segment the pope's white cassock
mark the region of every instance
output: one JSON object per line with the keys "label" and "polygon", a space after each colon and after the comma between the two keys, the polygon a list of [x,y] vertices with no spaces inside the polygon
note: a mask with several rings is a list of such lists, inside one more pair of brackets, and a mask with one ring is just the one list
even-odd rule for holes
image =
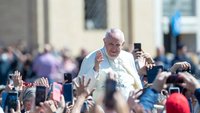
{"label": "pope's white cassock", "polygon": [[83,61],[81,67],[80,71],[78,76],[82,76],[84,75],[86,79],[87,79],[91,78],[91,82],[89,88],[89,89],[96,88],[94,95],[95,100],[101,95],[103,94],[104,90],[106,77],[107,77],[109,72],[113,72],[116,74],[117,82],[117,87],[121,92],[123,96],[127,99],[128,96],[130,91],[138,89],[142,89],[142,86],[141,81],[136,69],[133,56],[132,54],[122,50],[117,58],[113,60],[108,57],[105,47],[99,50],[103,53],[103,59],[104,59],[100,64],[99,72],[95,72],[93,68],[94,66],[96,53],[98,50],[95,51],[86,56]]}

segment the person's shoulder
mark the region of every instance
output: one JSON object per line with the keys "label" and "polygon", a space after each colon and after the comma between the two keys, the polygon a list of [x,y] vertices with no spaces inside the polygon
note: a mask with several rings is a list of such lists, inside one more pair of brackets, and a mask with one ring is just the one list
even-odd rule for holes
{"label": "person's shoulder", "polygon": [[101,49],[96,49],[98,50],[95,50],[89,53],[84,59],[86,59],[95,58],[96,54],[96,52],[100,50]]}
{"label": "person's shoulder", "polygon": [[129,58],[133,58],[133,55],[129,52],[122,50],[120,54],[121,57]]}
{"label": "person's shoulder", "polygon": [[133,55],[129,52],[122,50],[121,51],[121,55],[126,55],[131,56]]}

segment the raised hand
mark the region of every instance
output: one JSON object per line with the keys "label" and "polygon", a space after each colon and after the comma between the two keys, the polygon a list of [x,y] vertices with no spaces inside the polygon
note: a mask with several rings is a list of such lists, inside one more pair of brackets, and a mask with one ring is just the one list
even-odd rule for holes
{"label": "raised hand", "polygon": [[18,87],[21,87],[23,86],[23,82],[22,77],[19,71],[15,71],[14,74],[14,76],[12,76],[14,86],[16,87],[20,86]]}
{"label": "raised hand", "polygon": [[183,78],[184,82],[181,84],[180,85],[188,90],[192,91],[194,94],[194,91],[198,88],[200,88],[200,85],[198,81],[196,81],[198,80],[194,78],[190,73],[186,72],[182,73],[179,73],[179,76]]}
{"label": "raised hand", "polygon": [[41,101],[40,106],[36,106],[34,110],[32,111],[29,112],[31,113],[53,113],[57,111],[55,110],[57,110],[53,101],[51,100],[43,102],[42,103]]}
{"label": "raised hand", "polygon": [[71,113],[73,107],[74,106],[69,104],[69,103],[66,103],[65,107],[66,109],[66,113]]}
{"label": "raised hand", "polygon": [[141,58],[141,56],[143,52],[144,51],[139,51],[138,49],[134,49],[132,52],[134,59],[138,59],[140,56]]}
{"label": "raised hand", "polygon": [[153,59],[149,53],[146,53],[142,51],[139,52],[141,53],[136,53],[140,56],[137,56],[137,61],[139,62],[137,62],[139,66],[138,73],[140,75],[146,75],[147,73],[147,71],[145,71],[149,68],[153,68],[151,67],[155,66],[154,60]]}
{"label": "raised hand", "polygon": [[86,99],[90,94],[92,94],[95,89],[94,89],[90,91],[89,91],[88,87],[90,83],[91,79],[88,80],[86,86],[85,83],[85,76],[82,76],[82,80],[80,76],[79,78],[79,83],[78,85],[75,81],[74,84],[77,90],[77,96],[82,96]]}
{"label": "raised hand", "polygon": [[[10,109],[11,113],[21,113],[20,101],[18,99],[17,103],[17,107],[16,111],[12,108]],[[9,113],[9,112],[8,111],[8,113]]]}
{"label": "raised hand", "polygon": [[103,55],[101,51],[99,51],[101,50],[97,51],[95,59],[95,62],[94,69],[97,73],[99,71],[99,67],[100,63],[104,60],[103,57]]}
{"label": "raised hand", "polygon": [[153,59],[149,53],[143,53],[142,55],[145,59],[145,64],[147,67],[148,68],[153,68],[151,67],[155,66],[154,60]]}
{"label": "raised hand", "polygon": [[157,91],[157,92],[161,92],[162,88],[163,89],[168,77],[172,74],[169,72],[161,72],[160,74],[159,72],[151,87]]}
{"label": "raised hand", "polygon": [[35,81],[35,85],[38,86],[44,86],[48,88],[50,87],[49,84],[48,79],[43,77]]}
{"label": "raised hand", "polygon": [[191,67],[190,63],[189,63],[185,61],[183,62],[178,62],[173,65],[170,69],[171,72],[174,73],[178,70],[186,70],[191,69]]}

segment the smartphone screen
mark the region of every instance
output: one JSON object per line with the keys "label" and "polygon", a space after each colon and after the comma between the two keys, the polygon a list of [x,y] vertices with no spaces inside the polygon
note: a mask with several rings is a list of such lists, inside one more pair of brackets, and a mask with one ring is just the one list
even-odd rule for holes
{"label": "smartphone screen", "polygon": [[170,86],[169,91],[170,94],[175,93],[180,93],[180,89],[177,87],[171,87]]}
{"label": "smartphone screen", "polygon": [[46,87],[44,86],[36,86],[36,93],[35,104],[36,106],[40,106],[40,102],[44,102],[46,99]]}
{"label": "smartphone screen", "polygon": [[55,100],[59,102],[60,100],[62,88],[62,85],[55,82],[53,82],[53,88],[52,86],[53,90],[53,100]]}
{"label": "smartphone screen", "polygon": [[64,98],[66,103],[69,102],[69,104],[73,104],[73,88],[72,83],[67,83],[63,85],[63,92]]}
{"label": "smartphone screen", "polygon": [[141,51],[141,43],[134,43],[134,49],[138,49],[138,51]]}
{"label": "smartphone screen", "polygon": [[17,107],[18,93],[16,92],[9,92],[7,96],[6,103],[7,108],[8,106],[8,110],[9,112],[12,107],[16,112]]}
{"label": "smartphone screen", "polygon": [[71,83],[72,81],[72,74],[70,73],[64,73],[64,80],[66,81],[67,80],[66,84],[67,83]]}
{"label": "smartphone screen", "polygon": [[153,66],[152,69],[147,69],[147,77],[148,83],[152,83],[156,77],[159,71],[159,70],[163,71],[163,66],[161,65],[157,65],[159,66]]}

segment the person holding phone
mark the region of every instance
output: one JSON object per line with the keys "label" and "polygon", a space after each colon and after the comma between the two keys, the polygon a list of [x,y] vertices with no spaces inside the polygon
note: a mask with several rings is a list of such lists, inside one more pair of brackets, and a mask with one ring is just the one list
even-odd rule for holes
{"label": "person holding phone", "polygon": [[92,90],[94,87],[98,89],[94,92],[96,93],[103,91],[105,78],[106,78],[109,72],[114,72],[116,76],[117,83],[117,87],[122,91],[123,96],[128,97],[129,92],[132,90],[138,89],[142,89],[142,84],[134,63],[134,59],[132,54],[123,50],[122,49],[125,42],[124,36],[123,32],[119,29],[113,28],[114,29],[109,29],[106,33],[103,39],[104,45],[101,49],[98,49],[85,57],[82,63],[78,76],[82,76],[85,75],[87,79],[91,78],[91,85],[89,86]]}

